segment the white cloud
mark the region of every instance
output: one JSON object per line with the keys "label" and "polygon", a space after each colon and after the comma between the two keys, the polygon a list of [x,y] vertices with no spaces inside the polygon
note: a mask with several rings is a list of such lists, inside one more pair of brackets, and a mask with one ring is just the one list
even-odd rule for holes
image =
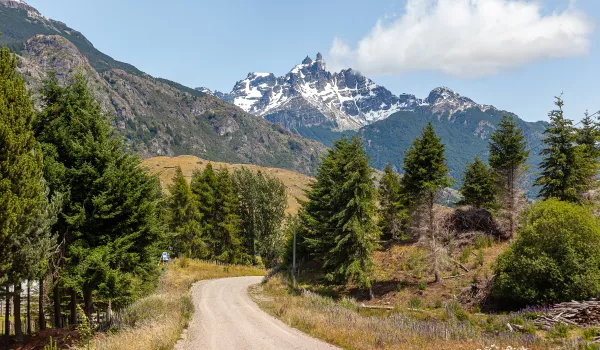
{"label": "white cloud", "polygon": [[337,68],[352,67],[368,74],[382,75],[425,70],[440,71],[457,77],[479,77],[493,74],[504,68],[516,67],[540,60],[588,54],[590,43],[590,36],[593,30],[593,23],[586,15],[576,9],[572,0],[565,11],[544,14],[540,3],[526,0],[408,0],[403,14],[389,23],[378,21],[374,28],[353,48],[338,38],[334,38],[330,53],[330,65]]}

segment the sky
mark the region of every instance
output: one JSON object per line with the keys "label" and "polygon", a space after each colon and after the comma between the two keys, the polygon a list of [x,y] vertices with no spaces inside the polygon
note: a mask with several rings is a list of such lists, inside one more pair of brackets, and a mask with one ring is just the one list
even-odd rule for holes
{"label": "sky", "polygon": [[61,21],[81,32],[101,51],[118,60],[129,63],[154,76],[169,79],[191,87],[204,87],[227,92],[250,72],[271,72],[278,76],[285,74],[305,57],[321,52],[330,69],[355,68],[395,94],[411,93],[424,99],[434,87],[445,86],[482,104],[488,104],[513,112],[528,121],[547,120],[547,114],[553,107],[554,96],[562,94],[567,118],[579,120],[587,109],[590,113],[600,110],[600,38],[598,34],[600,15],[600,0],[315,0],[293,1],[269,0],[225,0],[217,1],[195,0],[114,0],[92,1],[70,0],[25,0],[47,17]]}

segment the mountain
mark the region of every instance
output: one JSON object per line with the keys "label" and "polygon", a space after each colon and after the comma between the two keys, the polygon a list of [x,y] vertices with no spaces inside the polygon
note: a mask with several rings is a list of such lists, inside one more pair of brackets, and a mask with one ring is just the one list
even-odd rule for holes
{"label": "mountain", "polygon": [[[329,72],[321,55],[317,54],[316,61],[308,57],[283,77],[277,77],[270,73],[249,73],[246,78],[237,82],[230,93],[214,92],[207,88],[197,88],[201,92],[212,95],[234,104],[248,112],[271,121],[278,122],[291,131],[329,146],[343,135],[358,133],[363,137],[374,168],[382,169],[388,161],[400,172],[404,153],[426,124],[430,121],[445,144],[449,167],[454,178],[459,179],[466,164],[476,156],[486,160],[488,139],[503,115],[517,115],[486,104],[480,104],[446,87],[434,88],[426,98],[418,98],[414,95],[405,93],[396,96],[384,87],[377,85],[370,79],[351,69],[333,73]],[[543,122],[530,123],[517,118],[532,149],[530,164],[532,169],[536,169],[540,159],[537,150],[547,124]]]}
{"label": "mountain", "polygon": [[280,123],[290,130],[300,127],[324,127],[336,131],[357,130],[362,127],[384,119],[397,112],[412,111],[420,107],[429,106],[432,112],[446,112],[450,114],[470,108],[477,108],[484,111],[495,107],[484,105],[480,105],[468,98],[461,96],[447,88],[435,88],[426,99],[420,99],[411,94],[394,95],[386,88],[378,85],[352,68],[333,73],[329,72],[320,52],[314,61],[308,56],[283,77],[276,77],[271,73],[260,73],[252,72],[244,79],[237,82],[230,93],[214,92],[204,87],[195,89],[204,93],[213,95],[238,106],[247,112]]}
{"label": "mountain", "polygon": [[128,64],[117,61],[97,50],[82,34],[60,22],[45,18],[37,10],[20,0],[0,0],[0,45],[8,46],[19,54],[19,68],[34,96],[49,71],[55,71],[60,81],[68,81],[72,75],[81,72],[86,76],[92,89],[106,112],[114,116],[114,123],[120,133],[125,137],[130,148],[144,157],[164,155],[169,156],[189,154],[210,160],[237,163],[246,163],[285,168],[309,174],[314,171],[325,148],[322,144],[291,133],[280,125],[247,113],[235,106],[217,98],[164,79],[155,78]]}

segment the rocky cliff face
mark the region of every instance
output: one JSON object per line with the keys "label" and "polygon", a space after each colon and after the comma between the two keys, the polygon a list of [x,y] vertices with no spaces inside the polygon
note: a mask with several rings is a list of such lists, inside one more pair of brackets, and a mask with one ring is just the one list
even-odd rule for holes
{"label": "rocky cliff face", "polygon": [[491,107],[481,105],[446,88],[436,88],[423,100],[411,94],[394,95],[384,87],[378,85],[355,70],[349,69],[334,73],[328,71],[321,55],[317,54],[315,61],[307,57],[282,78],[270,73],[249,73],[246,79],[237,82],[230,93],[213,92],[206,88],[198,88],[198,90],[215,96],[234,104],[248,112],[280,123],[290,130],[300,127],[322,126],[337,131],[354,130],[384,119],[397,112],[404,111],[413,111],[419,107],[430,107],[433,113],[452,115],[457,112],[471,108],[477,108],[484,111]]}

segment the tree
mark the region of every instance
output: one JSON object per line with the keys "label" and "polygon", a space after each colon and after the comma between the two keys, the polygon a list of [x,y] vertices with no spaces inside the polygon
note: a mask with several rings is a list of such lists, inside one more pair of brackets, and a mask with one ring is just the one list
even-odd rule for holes
{"label": "tree", "polygon": [[598,173],[600,170],[600,132],[598,124],[594,121],[593,116],[586,112],[584,117],[581,122],[582,126],[577,131],[576,142],[580,150],[580,153],[582,157],[582,163],[578,170],[582,179],[589,179],[589,182],[584,183],[584,191],[588,191],[596,189],[598,186]]}
{"label": "tree", "polygon": [[[32,276],[37,265],[41,248],[40,241],[43,237],[34,227],[39,217],[41,208],[48,203],[43,190],[43,161],[42,150],[35,138],[33,129],[34,109],[30,96],[27,92],[23,78],[16,72],[17,58],[6,48],[1,48],[0,53],[0,257],[0,283],[5,285],[7,304],[10,297],[8,284],[14,284],[15,322],[15,333],[19,339],[22,335],[20,313],[20,303],[21,281]],[[7,322],[6,333],[10,334],[10,323]],[[8,307],[5,319],[9,319],[10,314]]]}
{"label": "tree", "polygon": [[578,147],[576,143],[577,137],[576,131],[571,120],[565,118],[562,108],[564,104],[560,97],[556,97],[555,103],[558,109],[549,112],[550,126],[544,131],[545,137],[543,141],[545,146],[541,153],[544,157],[540,165],[541,173],[536,182],[541,187],[540,194],[544,199],[557,198],[564,201],[579,202],[582,194],[588,190],[590,178],[589,169],[589,160],[585,158],[584,148]]}
{"label": "tree", "polygon": [[401,182],[404,193],[410,198],[410,205],[414,213],[424,207],[427,221],[425,232],[421,236],[422,242],[429,252],[432,268],[436,283],[440,281],[440,272],[445,250],[436,231],[434,205],[439,192],[452,184],[452,179],[448,175],[448,170],[445,157],[444,145],[436,134],[431,123],[424,128],[421,136],[414,140],[411,146],[404,156],[404,175]]}
{"label": "tree", "polygon": [[373,171],[361,141],[356,135],[349,139],[345,137],[337,141],[324,159],[317,173],[317,181],[313,184],[307,194],[308,200],[303,206],[302,222],[309,234],[304,239],[307,243],[313,257],[320,261],[328,279],[338,283],[354,282],[362,288],[368,288],[372,297],[371,282],[372,256],[380,232],[374,219],[376,208],[376,192],[373,182]]}
{"label": "tree", "polygon": [[235,170],[233,177],[234,192],[238,199],[237,212],[241,221],[240,230],[240,238],[245,249],[253,258],[259,255],[266,267],[273,267],[281,257],[285,240],[284,234],[282,230],[282,224],[287,206],[287,194],[285,185],[278,179],[265,175],[261,172],[254,173],[246,168]]}
{"label": "tree", "polygon": [[489,164],[496,178],[498,195],[500,204],[503,210],[502,215],[507,218],[508,224],[507,232],[509,237],[512,237],[516,229],[518,216],[521,210],[523,202],[523,192],[521,189],[521,184],[522,176],[527,169],[526,162],[529,156],[529,153],[523,132],[516,122],[515,117],[511,115],[503,116],[497,128],[490,137],[489,148]]}
{"label": "tree", "polygon": [[36,121],[36,134],[44,149],[45,161],[44,173],[52,194],[57,193],[65,194],[60,217],[54,229],[58,231],[64,247],[61,273],[58,281],[71,290],[72,304],[72,320],[76,319],[76,298],[79,293],[83,294],[85,314],[90,317],[94,307],[93,294],[110,298],[116,295],[122,295],[125,302],[134,296],[139,286],[156,279],[157,271],[155,260],[157,253],[157,244],[162,238],[162,226],[157,220],[158,204],[162,195],[158,179],[147,174],[140,166],[141,159],[123,151],[124,144],[111,127],[108,116],[102,113],[101,107],[87,86],[87,82],[82,75],[78,75],[66,86],[60,86],[55,75],[50,75],[42,88],[43,108]]}
{"label": "tree", "polygon": [[217,259],[231,263],[238,263],[242,261],[241,256],[241,242],[239,238],[239,233],[240,219],[237,213],[237,198],[234,193],[232,179],[228,170],[225,168],[218,171],[215,191],[214,206],[213,210],[216,226],[217,251],[215,253]]}
{"label": "tree", "polygon": [[594,216],[590,209],[576,204],[551,199],[535,203],[526,212],[516,240],[506,252],[499,256],[495,266],[496,279],[493,286],[492,295],[507,306],[512,307],[560,302],[574,300],[584,300],[595,297],[600,287],[600,220]]}
{"label": "tree", "polygon": [[471,205],[478,208],[492,209],[496,207],[496,187],[494,174],[486,164],[477,157],[475,157],[474,161],[468,164],[463,175],[463,181],[460,189],[463,199],[457,203],[460,205]]}
{"label": "tree", "polygon": [[217,177],[210,162],[203,171],[199,170],[194,171],[191,182],[190,187],[195,199],[198,210],[201,217],[200,223],[203,231],[204,240],[210,250],[210,254],[213,259],[217,254],[217,246],[220,234],[215,212],[216,207],[215,200],[217,185]]}
{"label": "tree", "polygon": [[378,190],[379,194],[379,226],[382,232],[382,237],[389,239],[397,239],[401,231],[402,225],[402,216],[403,211],[401,195],[400,177],[392,169],[391,165],[387,163],[384,169],[384,173],[380,181]]}
{"label": "tree", "polygon": [[169,186],[168,211],[167,218],[169,230],[172,234],[173,249],[176,255],[187,255],[193,257],[203,258],[207,256],[209,252],[208,245],[204,236],[201,224],[202,217],[197,208],[197,203],[188,184],[183,175],[181,168],[177,167],[176,172],[173,178],[173,184]]}

